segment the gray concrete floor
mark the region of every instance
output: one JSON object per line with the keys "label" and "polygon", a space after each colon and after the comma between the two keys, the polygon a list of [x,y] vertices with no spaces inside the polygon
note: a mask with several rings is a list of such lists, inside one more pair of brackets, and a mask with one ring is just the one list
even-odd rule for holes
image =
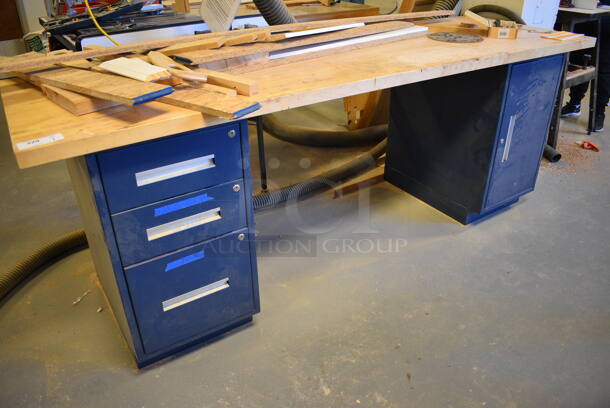
{"label": "gray concrete floor", "polygon": [[[573,142],[585,139],[583,119],[563,122],[561,149],[566,158],[558,165],[543,164],[536,191],[502,214],[477,225],[465,227],[387,183],[337,199],[329,193],[291,207],[256,214],[260,237],[313,239],[315,252],[266,247],[258,260],[262,309],[251,324],[214,342],[144,370],[137,370],[96,282],[94,268],[88,249],[67,257],[36,276],[0,307],[0,407],[316,407],[320,406],[459,407],[610,407],[610,244],[610,183],[610,131],[586,138],[600,144],[601,154],[580,150]],[[15,166],[4,125],[0,145],[0,264],[8,267],[43,243],[82,225],[64,163],[55,163],[21,171]],[[298,147],[267,138],[272,185],[297,181],[352,156],[355,149],[327,150]],[[283,119],[336,127],[343,119],[340,101],[285,113]],[[74,307],[72,302],[86,291],[92,292]]]}

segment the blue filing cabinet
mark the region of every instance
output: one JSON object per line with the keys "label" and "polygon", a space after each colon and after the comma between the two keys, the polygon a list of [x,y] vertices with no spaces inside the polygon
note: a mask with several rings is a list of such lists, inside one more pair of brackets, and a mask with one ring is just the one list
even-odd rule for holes
{"label": "blue filing cabinet", "polygon": [[492,214],[514,203],[524,194],[533,191],[560,81],[564,62],[563,54],[550,57],[476,71],[404,86],[392,90],[388,148],[385,175],[387,180],[461,222],[467,224]]}
{"label": "blue filing cabinet", "polygon": [[139,366],[143,366],[250,321],[259,308],[249,154],[247,120],[190,132],[72,159],[68,163],[98,275],[113,311]]}

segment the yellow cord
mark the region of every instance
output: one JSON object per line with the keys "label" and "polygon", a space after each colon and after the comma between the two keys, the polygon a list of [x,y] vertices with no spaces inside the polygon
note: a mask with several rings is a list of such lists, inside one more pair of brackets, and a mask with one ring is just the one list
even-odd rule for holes
{"label": "yellow cord", "polygon": [[89,2],[88,0],[84,0],[85,5],[92,20],[98,30],[112,42],[119,47],[121,44],[112,38],[100,25],[94,15],[90,7]]}

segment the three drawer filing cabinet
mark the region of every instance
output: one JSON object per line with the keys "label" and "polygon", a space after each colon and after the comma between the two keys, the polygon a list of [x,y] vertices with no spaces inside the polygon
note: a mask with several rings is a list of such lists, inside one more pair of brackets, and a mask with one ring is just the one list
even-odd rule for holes
{"label": "three drawer filing cabinet", "polygon": [[70,160],[68,164],[97,272],[114,314],[139,366],[143,366],[250,321],[259,308],[247,121],[239,121],[102,152]]}
{"label": "three drawer filing cabinet", "polygon": [[387,180],[464,224],[470,223],[492,214],[514,203],[524,194],[533,191],[535,184],[564,65],[564,55],[549,57],[445,77],[392,89],[388,148],[385,175]]}

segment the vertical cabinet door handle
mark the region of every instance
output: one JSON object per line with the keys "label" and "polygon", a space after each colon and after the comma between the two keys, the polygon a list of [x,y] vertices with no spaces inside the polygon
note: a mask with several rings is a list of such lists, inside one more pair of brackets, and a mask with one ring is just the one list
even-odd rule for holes
{"label": "vertical cabinet door handle", "polygon": [[509,123],[505,146],[504,149],[501,162],[504,163],[508,161],[514,132],[515,127],[517,118],[517,115],[512,115],[510,118]]}

